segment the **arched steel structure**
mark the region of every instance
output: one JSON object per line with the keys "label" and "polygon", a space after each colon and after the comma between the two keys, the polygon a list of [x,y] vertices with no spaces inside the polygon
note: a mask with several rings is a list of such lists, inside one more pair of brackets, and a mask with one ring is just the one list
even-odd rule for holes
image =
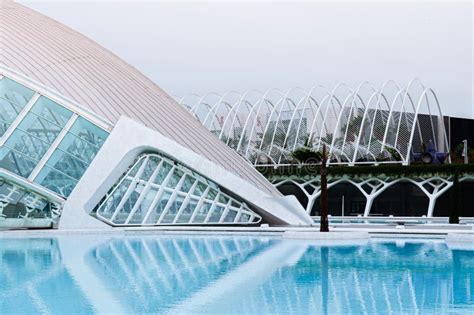
{"label": "arched steel structure", "polygon": [[442,114],[438,99],[434,91],[422,83],[418,79],[414,79],[402,88],[393,81],[387,81],[378,88],[365,81],[354,89],[345,84],[337,84],[331,90],[321,86],[315,86],[308,91],[301,88],[293,88],[286,92],[276,89],[271,89],[264,93],[249,91],[242,94],[232,91],[222,95],[211,93],[201,96],[194,94],[183,97],[177,101],[191,112],[203,125],[254,165],[281,165],[294,163],[291,153],[297,149],[305,146],[314,151],[320,151],[325,144],[330,155],[329,164],[401,163],[408,164],[415,154],[428,150],[442,154],[448,151],[448,139]]}

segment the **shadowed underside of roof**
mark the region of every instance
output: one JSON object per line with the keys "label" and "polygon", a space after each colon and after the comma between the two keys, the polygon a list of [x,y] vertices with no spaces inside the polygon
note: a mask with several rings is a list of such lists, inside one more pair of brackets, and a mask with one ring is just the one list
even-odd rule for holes
{"label": "shadowed underside of roof", "polygon": [[130,117],[159,132],[254,184],[259,188],[274,195],[281,195],[271,184],[240,156],[207,130],[183,108],[153,82],[127,63],[112,53],[86,37],[66,26],[31,9],[10,1],[0,0],[0,64],[20,73],[73,100],[114,123],[123,115]]}

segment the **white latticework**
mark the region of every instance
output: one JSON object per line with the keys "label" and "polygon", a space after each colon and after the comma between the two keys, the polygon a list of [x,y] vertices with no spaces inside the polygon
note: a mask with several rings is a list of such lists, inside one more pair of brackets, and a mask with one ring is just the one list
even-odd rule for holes
{"label": "white latticework", "polygon": [[[358,189],[362,194],[366,201],[363,214],[365,217],[369,216],[375,199],[387,189],[393,185],[402,182],[408,182],[418,187],[428,199],[428,207],[426,210],[426,217],[433,217],[436,202],[438,198],[453,186],[453,178],[450,176],[444,178],[440,176],[421,177],[417,176],[407,177],[397,177],[393,178],[384,176],[380,177],[369,176],[361,178],[351,178],[345,176],[341,177],[333,177],[328,180],[328,190],[340,183],[347,183],[352,185]],[[320,196],[320,177],[316,176],[308,180],[295,178],[279,179],[275,179],[273,182],[276,187],[290,184],[298,188],[298,191],[302,193],[308,201],[305,207],[307,212],[310,214],[317,200]],[[462,176],[460,181],[472,180],[472,176]]]}
{"label": "white latticework", "polygon": [[108,224],[115,226],[142,225],[186,225],[190,224],[225,225],[235,225],[255,224],[260,222],[261,216],[250,209],[244,201],[235,199],[225,192],[220,186],[178,163],[159,154],[143,154],[129,170],[109,192],[103,201],[97,206],[96,216]]}
{"label": "white latticework", "polygon": [[413,80],[403,89],[391,80],[377,88],[365,82],[354,89],[344,84],[339,84],[330,90],[322,86],[315,86],[309,92],[298,87],[285,92],[275,89],[263,93],[251,91],[242,94],[231,92],[220,95],[212,93],[201,96],[193,94],[177,100],[187,109],[209,130],[255,165],[280,165],[294,162],[290,154],[297,149],[305,146],[314,151],[320,151],[325,144],[330,154],[329,164],[396,163],[409,163],[415,153],[419,153],[429,149],[436,153],[445,154],[448,150],[448,142],[443,118],[438,100],[434,91],[417,80]]}

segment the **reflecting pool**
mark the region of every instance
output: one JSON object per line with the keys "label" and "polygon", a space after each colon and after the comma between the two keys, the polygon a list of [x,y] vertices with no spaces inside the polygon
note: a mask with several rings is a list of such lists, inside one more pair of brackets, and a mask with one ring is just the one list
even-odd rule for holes
{"label": "reflecting pool", "polygon": [[461,247],[451,246],[440,240],[372,240],[352,245],[323,245],[314,242],[253,235],[113,235],[98,235],[90,234],[32,238],[0,238],[0,314],[132,314],[136,313],[173,314],[310,314],[457,313],[474,313],[474,251]]}

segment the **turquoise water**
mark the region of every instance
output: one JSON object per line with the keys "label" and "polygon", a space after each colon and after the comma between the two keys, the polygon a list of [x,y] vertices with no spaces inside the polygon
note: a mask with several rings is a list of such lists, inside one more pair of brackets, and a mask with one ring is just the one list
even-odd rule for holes
{"label": "turquoise water", "polygon": [[89,314],[93,313],[124,314],[152,313],[165,314],[382,314],[390,313],[417,314],[474,313],[474,251],[451,246],[440,240],[373,240],[355,245],[325,246],[312,242],[258,236],[176,235],[155,236],[151,235],[78,235],[47,238],[0,238],[0,314]]}

